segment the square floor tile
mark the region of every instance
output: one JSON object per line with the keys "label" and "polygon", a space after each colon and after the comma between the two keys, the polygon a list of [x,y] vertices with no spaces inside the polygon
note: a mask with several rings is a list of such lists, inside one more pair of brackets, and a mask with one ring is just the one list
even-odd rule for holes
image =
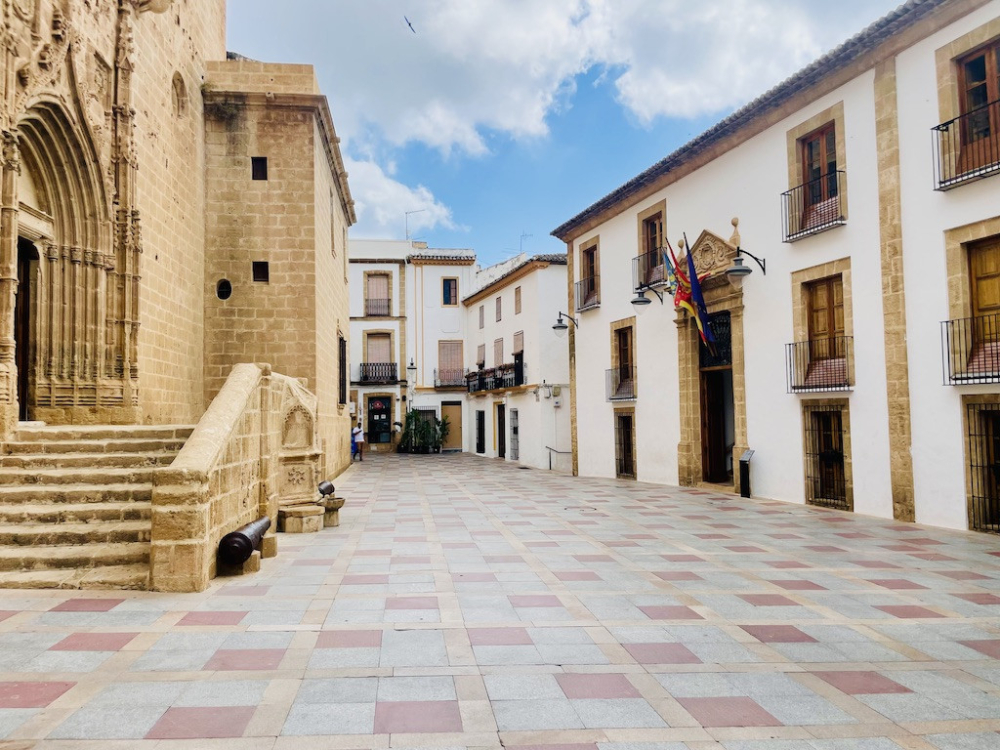
{"label": "square floor tile", "polygon": [[118,651],[134,639],[138,633],[74,633],[50,648],[55,651]]}
{"label": "square floor tile", "polygon": [[278,668],[285,653],[285,649],[219,649],[203,667],[202,671],[251,671],[274,670]]}
{"label": "square floor tile", "polygon": [[644,699],[585,699],[571,701],[573,708],[587,729],[618,728],[660,728],[668,726]]}
{"label": "square floor tile", "polygon": [[524,627],[510,627],[508,628],[471,628],[467,631],[469,636],[470,644],[474,646],[533,645],[533,641]]}
{"label": "square floor tile", "polygon": [[749,697],[707,697],[705,698],[678,698],[679,703],[704,727],[764,727],[783,726],[778,720]]}
{"label": "square floor tile", "polygon": [[71,599],[63,602],[49,610],[53,612],[106,612],[110,611],[126,600],[122,599],[96,599],[80,598],[78,599]]}
{"label": "square floor tile", "polygon": [[556,680],[566,697],[572,699],[609,699],[642,698],[640,694],[624,674],[558,674]]}
{"label": "square floor tile", "polygon": [[105,707],[95,707],[85,706],[74,713],[48,735],[48,739],[84,740],[142,739],[168,708],[164,706],[154,706],[132,707],[127,706]]}
{"label": "square floor tile", "polygon": [[508,598],[511,606],[516,607],[536,608],[539,607],[561,607],[562,604],[558,597],[551,595],[509,595]]}
{"label": "square floor tile", "polygon": [[639,664],[686,664],[701,663],[700,659],[685,646],[678,643],[633,643],[622,645]]}
{"label": "square floor tile", "polygon": [[175,707],[169,708],[147,734],[145,739],[200,739],[241,737],[256,708],[249,706],[239,707]]}
{"label": "square floor tile", "polygon": [[437,598],[433,597],[391,597],[386,600],[385,608],[388,610],[437,610],[439,606]]}
{"label": "square floor tile", "polygon": [[382,640],[382,630],[351,630],[349,631],[321,631],[318,636],[316,647],[321,649],[334,648],[377,648],[381,646]]}
{"label": "square floor tile", "polygon": [[815,672],[814,674],[839,690],[850,695],[866,694],[909,693],[910,689],[876,672],[866,671],[848,671],[834,672]]}
{"label": "square floor tile", "polygon": [[748,594],[738,596],[751,605],[759,607],[786,606],[798,606],[796,602],[781,595],[773,594]]}
{"label": "square floor tile", "polygon": [[0,708],[44,708],[77,684],[73,682],[38,682],[0,682]]}
{"label": "square floor tile", "polygon": [[457,701],[410,701],[406,702],[380,702],[376,704],[374,732],[378,734],[409,733],[436,733],[463,732],[463,727]]}
{"label": "square floor tile", "polygon": [[578,729],[584,729],[584,723],[568,699],[556,700],[493,700],[492,706],[498,729],[502,731],[532,731]]}
{"label": "square floor tile", "polygon": [[764,643],[815,643],[815,639],[794,626],[786,625],[743,625],[742,629]]}
{"label": "square floor tile", "polygon": [[975,650],[991,658],[1000,660],[1000,639],[994,640],[975,640],[959,641],[962,645]]}
{"label": "square floor tile", "polygon": [[696,612],[687,606],[672,605],[670,606],[640,606],[639,609],[651,619],[658,620],[676,620],[680,619],[691,620],[700,620],[704,618]]}
{"label": "square floor tile", "polygon": [[225,625],[229,626],[238,624],[243,620],[247,613],[244,611],[193,611],[186,614],[178,623],[178,625],[185,626],[206,626]]}

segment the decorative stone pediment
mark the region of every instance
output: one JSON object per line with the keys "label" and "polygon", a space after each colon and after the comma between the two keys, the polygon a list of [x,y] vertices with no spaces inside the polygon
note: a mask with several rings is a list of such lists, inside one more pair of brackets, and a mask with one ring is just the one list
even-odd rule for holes
{"label": "decorative stone pediment", "polygon": [[[695,269],[700,279],[708,273],[709,277],[702,284],[714,283],[725,280],[725,271],[733,264],[740,241],[740,236],[738,230],[738,218],[733,218],[732,223],[734,230],[732,236],[728,241],[708,230],[702,232],[689,250],[693,255]],[[686,272],[686,258],[681,261],[682,267]]]}

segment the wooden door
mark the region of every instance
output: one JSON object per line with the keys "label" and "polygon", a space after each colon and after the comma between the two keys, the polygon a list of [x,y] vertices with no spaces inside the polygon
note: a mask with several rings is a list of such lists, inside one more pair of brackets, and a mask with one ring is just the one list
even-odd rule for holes
{"label": "wooden door", "polygon": [[496,407],[497,450],[497,454],[499,458],[506,458],[506,417],[505,406],[499,403]]}
{"label": "wooden door", "polygon": [[810,343],[810,361],[844,356],[841,342],[844,335],[844,301],[842,277],[838,275],[808,284],[808,339]]}
{"label": "wooden door", "polygon": [[442,405],[442,418],[447,418],[449,425],[449,432],[447,437],[442,446],[443,450],[456,450],[461,451],[463,446],[462,405],[460,402],[444,402]]}
{"label": "wooden door", "polygon": [[485,454],[485,412],[482,410],[476,410],[476,453],[481,454]]}
{"label": "wooden door", "polygon": [[369,443],[376,444],[391,443],[391,399],[387,397],[371,397],[368,403],[368,427],[366,439]]}
{"label": "wooden door", "polygon": [[963,173],[994,164],[1000,159],[1000,139],[998,133],[1000,122],[1000,46],[994,44],[986,48],[978,50],[960,61],[959,67],[961,83],[960,101],[962,114],[961,145],[959,160],[959,172]]}
{"label": "wooden door", "polygon": [[726,436],[726,405],[728,401],[725,391],[726,385],[725,369],[708,370],[701,373],[702,453],[703,480],[707,482],[722,483],[730,481],[729,464],[727,457],[728,446]]}
{"label": "wooden door", "polygon": [[37,252],[30,243],[20,239],[18,250],[18,283],[16,297],[14,334],[15,342],[15,355],[18,383],[19,420],[28,420],[28,404],[30,396],[29,386],[30,374],[31,288],[31,277],[37,258]]}
{"label": "wooden door", "polygon": [[971,345],[968,367],[969,373],[994,373],[1000,371],[1000,240],[995,238],[969,247],[971,305],[973,318],[971,325]]}
{"label": "wooden door", "polygon": [[840,411],[815,411],[812,416],[817,443],[817,479],[814,499],[831,503],[843,503],[846,497],[842,423],[842,416]]}
{"label": "wooden door", "polygon": [[615,426],[616,477],[636,479],[635,449],[634,438],[634,412],[615,412]]}

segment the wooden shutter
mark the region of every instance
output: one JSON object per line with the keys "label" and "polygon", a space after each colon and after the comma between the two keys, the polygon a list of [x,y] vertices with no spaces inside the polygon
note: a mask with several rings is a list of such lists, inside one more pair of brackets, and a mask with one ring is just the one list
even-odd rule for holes
{"label": "wooden shutter", "polygon": [[370,274],[368,277],[367,299],[373,300],[378,299],[389,299],[389,276],[385,274]]}
{"label": "wooden shutter", "polygon": [[521,287],[516,287],[514,295],[514,304],[515,308],[514,311],[516,315],[521,313]]}
{"label": "wooden shutter", "polygon": [[502,299],[499,295],[496,299],[496,320],[497,322],[501,321]]}
{"label": "wooden shutter", "polygon": [[818,281],[808,285],[809,316],[808,320],[810,341],[840,337],[844,335],[844,305],[842,276],[837,276]]}
{"label": "wooden shutter", "polygon": [[389,334],[368,334],[367,339],[368,346],[367,351],[367,363],[387,363],[392,362],[390,338]]}
{"label": "wooden shutter", "polygon": [[973,306],[972,312],[974,317],[1000,313],[1000,241],[994,240],[986,243],[970,247],[970,270]]}
{"label": "wooden shutter", "polygon": [[438,362],[439,372],[452,374],[461,372],[463,365],[463,341],[439,341]]}
{"label": "wooden shutter", "polygon": [[479,344],[477,350],[477,357],[476,364],[479,366],[485,366],[485,344]]}
{"label": "wooden shutter", "polygon": [[484,329],[485,313],[485,309],[484,305],[479,305],[479,329]]}
{"label": "wooden shutter", "polygon": [[521,332],[516,332],[513,337],[513,350],[512,350],[514,354],[523,353],[524,346],[523,341],[524,334],[522,330]]}
{"label": "wooden shutter", "polygon": [[494,341],[494,367],[497,367],[503,364],[503,339],[501,338]]}

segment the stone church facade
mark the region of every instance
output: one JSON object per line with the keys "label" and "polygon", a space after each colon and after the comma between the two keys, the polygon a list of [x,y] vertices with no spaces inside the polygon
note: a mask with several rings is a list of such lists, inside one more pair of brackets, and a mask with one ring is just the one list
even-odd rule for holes
{"label": "stone church facade", "polygon": [[[349,464],[349,419],[344,378],[349,327],[346,237],[355,214],[332,117],[310,66],[265,64],[228,56],[225,47],[225,0],[5,0],[2,4],[3,51],[0,116],[0,429],[3,440],[17,440],[19,420],[53,425],[197,425],[238,363],[265,363],[315,396],[309,417],[317,454],[312,479],[333,477]],[[214,510],[213,529],[224,532],[227,524]]]}

